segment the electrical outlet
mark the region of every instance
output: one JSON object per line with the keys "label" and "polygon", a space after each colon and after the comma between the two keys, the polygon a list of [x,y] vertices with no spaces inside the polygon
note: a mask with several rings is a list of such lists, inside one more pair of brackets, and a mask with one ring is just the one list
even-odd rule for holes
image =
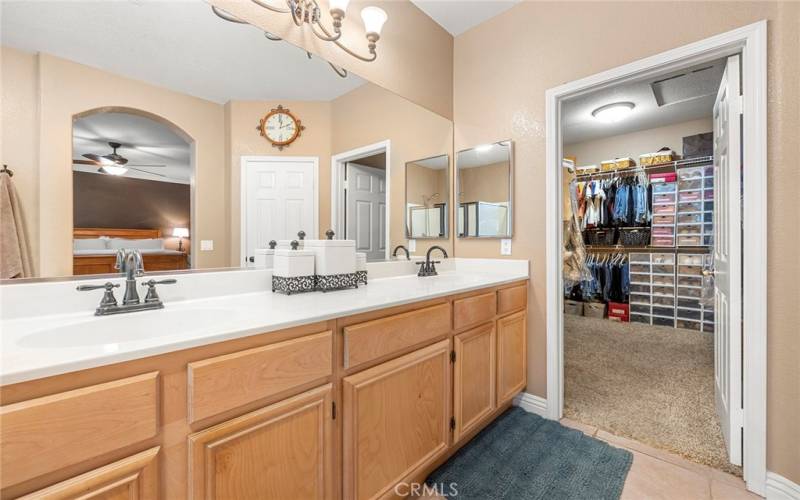
{"label": "electrical outlet", "polygon": [[213,251],[214,249],[214,241],[212,240],[201,240],[200,245],[200,250],[203,251]]}
{"label": "electrical outlet", "polygon": [[512,253],[512,240],[510,239],[501,239],[501,255],[511,255]]}
{"label": "electrical outlet", "polygon": [[408,242],[408,248],[410,253],[414,253],[416,250],[416,240],[414,239],[409,239]]}

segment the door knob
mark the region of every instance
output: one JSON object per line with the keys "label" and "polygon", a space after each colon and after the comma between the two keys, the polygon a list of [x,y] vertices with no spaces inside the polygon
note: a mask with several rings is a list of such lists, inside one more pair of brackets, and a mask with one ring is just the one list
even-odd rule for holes
{"label": "door knob", "polygon": [[254,256],[250,256],[249,258],[248,256],[248,260],[250,263],[254,263]]}

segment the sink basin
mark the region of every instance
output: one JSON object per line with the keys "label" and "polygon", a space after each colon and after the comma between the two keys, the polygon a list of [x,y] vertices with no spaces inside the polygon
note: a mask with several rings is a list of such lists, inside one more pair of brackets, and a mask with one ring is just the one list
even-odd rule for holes
{"label": "sink basin", "polygon": [[74,347],[125,343],[171,335],[177,330],[184,332],[201,329],[211,329],[222,325],[230,320],[232,311],[225,309],[181,309],[175,310],[165,309],[157,311],[136,312],[104,317],[98,317],[34,332],[20,338],[18,343],[21,347],[36,348],[51,348]]}

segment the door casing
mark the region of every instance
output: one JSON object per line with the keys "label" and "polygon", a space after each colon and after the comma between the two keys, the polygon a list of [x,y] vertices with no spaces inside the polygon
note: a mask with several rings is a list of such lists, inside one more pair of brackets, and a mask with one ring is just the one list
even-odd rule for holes
{"label": "door casing", "polygon": [[653,74],[711,61],[738,53],[742,53],[743,123],[742,129],[744,177],[742,222],[744,230],[742,260],[743,303],[747,304],[742,316],[743,348],[744,437],[743,442],[744,464],[743,473],[747,489],[762,496],[766,494],[767,315],[767,22],[763,20],[749,25],[549,89],[546,93],[546,270],[547,392],[547,418],[561,419],[563,408],[563,342],[562,195],[562,171],[561,100]]}

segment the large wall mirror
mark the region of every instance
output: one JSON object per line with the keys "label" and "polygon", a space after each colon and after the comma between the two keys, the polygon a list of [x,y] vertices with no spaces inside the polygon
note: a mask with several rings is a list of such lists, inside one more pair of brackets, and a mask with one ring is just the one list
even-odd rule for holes
{"label": "large wall mirror", "polygon": [[[13,171],[30,241],[33,278],[115,273],[117,251],[135,249],[143,255],[145,272],[250,266],[256,250],[267,247],[270,240],[294,239],[301,229],[311,238],[320,238],[331,227],[339,238],[356,239],[357,249],[373,261],[390,259],[393,247],[408,244],[408,238],[445,238],[436,242],[452,254],[447,161],[454,154],[452,121],[283,41],[269,39],[259,28],[222,18],[201,0],[174,2],[45,1],[0,3],[0,40],[2,44],[3,124],[14,133],[2,145],[2,159]],[[423,182],[416,167],[445,177],[423,187],[429,198],[409,194],[405,182]],[[409,233],[407,201],[431,210],[413,213],[414,236]]]}
{"label": "large wall mirror", "polygon": [[458,151],[456,159],[457,184],[457,233],[460,238],[508,238],[512,236],[513,220],[513,143],[509,140]]}
{"label": "large wall mirror", "polygon": [[405,193],[406,207],[406,232],[409,239],[448,239],[449,209],[449,155],[440,155],[435,157],[408,162],[405,167],[406,171]]}

